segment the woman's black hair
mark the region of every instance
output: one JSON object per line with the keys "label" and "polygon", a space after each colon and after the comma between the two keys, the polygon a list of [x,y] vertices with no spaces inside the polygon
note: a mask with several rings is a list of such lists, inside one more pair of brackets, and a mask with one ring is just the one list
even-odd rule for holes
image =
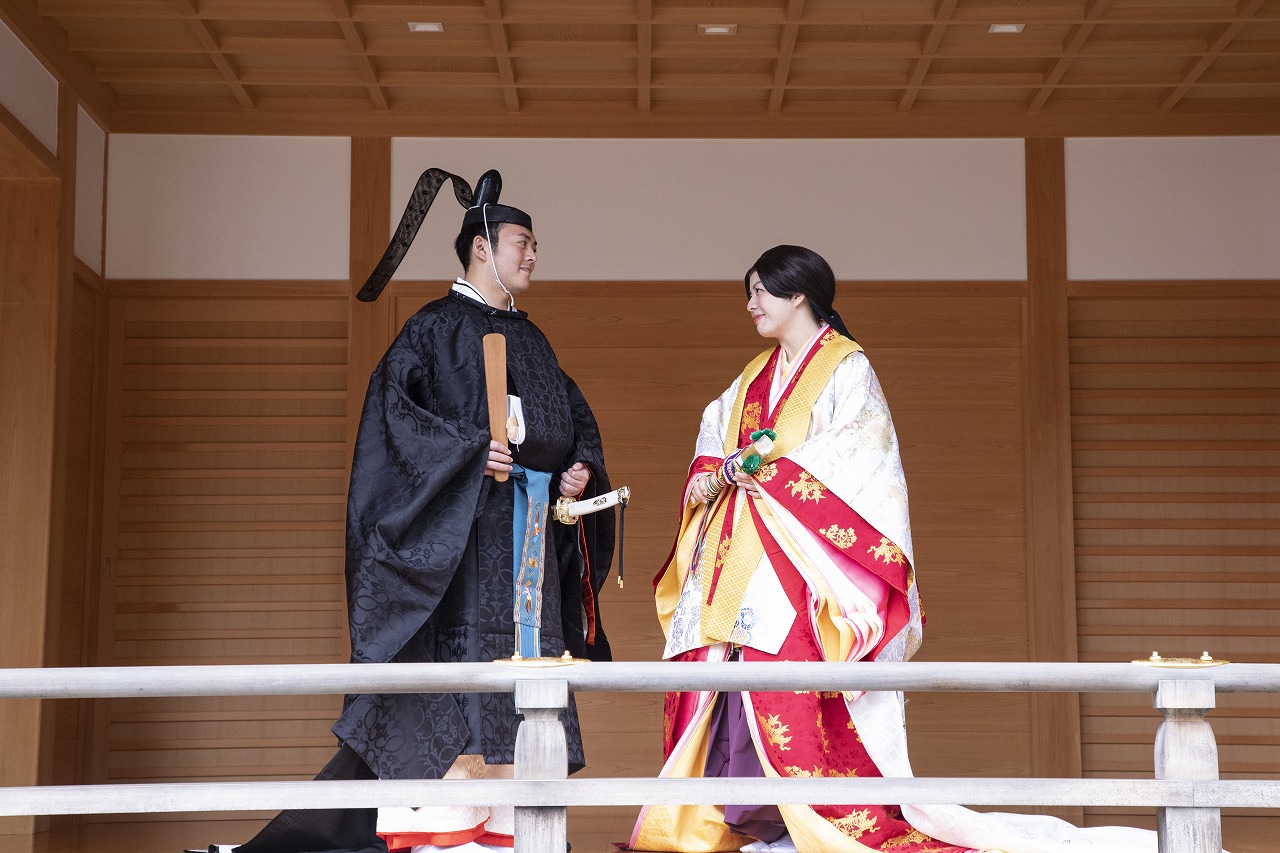
{"label": "woman's black hair", "polygon": [[835,294],[835,276],[830,266],[822,256],[805,247],[783,244],[765,251],[749,269],[744,277],[744,286],[750,299],[750,280],[753,273],[757,274],[766,291],[775,297],[787,298],[799,293],[805,297],[816,319],[829,325],[839,333],[853,341],[852,336],[833,306]]}

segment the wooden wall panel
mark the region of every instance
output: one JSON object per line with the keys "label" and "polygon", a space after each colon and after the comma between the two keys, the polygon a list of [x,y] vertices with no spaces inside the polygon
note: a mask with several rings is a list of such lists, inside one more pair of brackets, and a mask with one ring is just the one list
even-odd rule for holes
{"label": "wooden wall panel", "polygon": [[[56,630],[45,658],[48,666],[84,666],[93,658],[89,640],[95,636],[98,612],[97,591],[101,561],[102,447],[104,405],[105,303],[102,281],[83,265],[76,272],[70,307],[70,318],[61,358],[66,362],[64,472],[60,579],[58,600],[49,602],[56,611],[51,621]],[[88,756],[81,747],[90,731],[91,700],[52,702],[52,716],[45,719],[52,731],[49,777],[53,784],[78,784],[86,779]]]}
{"label": "wooden wall panel", "polygon": [[[920,660],[1028,660],[1029,650],[1023,469],[1023,285],[1015,283],[845,283],[836,305],[868,353],[894,413],[910,490],[918,573],[928,621]],[[554,344],[561,365],[583,389],[601,424],[612,479],[633,489],[626,539],[627,584],[623,590],[610,581],[602,596],[603,616],[618,660],[656,660],[664,642],[654,613],[650,581],[672,547],[679,498],[703,407],[722,392],[764,344],[748,322],[740,283],[538,283],[519,302]],[[910,697],[909,720],[913,763],[921,775],[1031,775],[1034,751],[1030,699],[1023,695],[918,695]],[[654,775],[661,765],[661,700],[657,695],[579,695],[590,776]],[[571,821],[574,843],[597,849],[628,836],[635,809],[577,809]],[[395,283],[388,292],[396,329],[424,303],[445,293],[445,283]]]}
{"label": "wooden wall panel", "polygon": [[[1204,651],[1232,661],[1263,662],[1280,658],[1280,610],[1275,572],[1280,550],[1280,328],[1280,283],[1182,283],[1165,285],[1118,282],[1073,286],[1070,304],[1070,373],[1075,494],[1076,573],[1081,661],[1115,661],[1143,657],[1158,649],[1163,656],[1197,656]],[[1145,696],[1089,695],[1082,698],[1083,765],[1087,776],[1142,776],[1152,773],[1152,741],[1157,723]],[[1274,696],[1221,695],[1211,718],[1218,738],[1222,776],[1277,778],[1276,724],[1280,703]],[[1097,810],[1089,816],[1094,823],[1112,819],[1119,810]]]}
{"label": "wooden wall panel", "polygon": [[[340,661],[347,655],[340,561],[348,397],[346,321],[343,284],[293,291],[285,298],[232,299],[235,286],[183,283],[180,290],[120,285],[111,332],[113,407],[107,564],[100,663]],[[1079,644],[1084,660],[1124,660],[1159,648],[1167,654],[1210,651],[1242,661],[1274,657],[1277,632],[1268,571],[1280,546],[1274,539],[1276,408],[1275,307],[1252,285],[1224,298],[1253,322],[1233,337],[1216,326],[1200,334],[1204,300],[1176,304],[1075,293],[1070,304]],[[1026,288],[1009,284],[844,284],[838,305],[871,355],[895,415],[910,484],[920,580],[929,620],[921,660],[1021,660],[1033,658],[1026,562],[1023,330]],[[520,303],[540,324],[599,415],[615,480],[633,487],[626,589],[607,588],[602,605],[619,660],[654,660],[662,648],[648,581],[670,548],[676,501],[701,410],[762,345],[745,322],[737,283],[541,284]],[[337,699],[274,697],[257,699],[112,701],[101,719],[102,780],[307,777],[329,756]],[[1033,703],[1027,695],[910,696],[909,725],[916,771],[931,775],[1033,775],[1039,751]],[[660,700],[649,695],[580,696],[591,775],[645,775],[660,764]],[[1156,718],[1144,697],[1084,697],[1082,759],[1090,775],[1148,773]],[[1265,698],[1228,696],[1215,714],[1226,775],[1268,772],[1275,709]],[[624,838],[633,810],[590,810],[574,814],[576,837]],[[385,299],[395,327],[445,284],[397,283]],[[1098,810],[1090,822],[1144,818]]]}
{"label": "wooden wall panel", "polygon": [[[107,522],[100,664],[345,661],[346,626],[341,564],[348,412],[365,388],[347,387],[351,349],[385,348],[395,327],[447,285],[397,282],[385,296],[389,317],[382,341],[349,342],[345,283],[265,297],[265,284],[113,283]],[[1023,285],[1007,283],[864,283],[842,285],[838,306],[870,355],[894,412],[911,490],[918,571],[929,620],[921,658],[936,660],[1026,660],[1029,655],[1023,467]],[[600,419],[613,478],[633,488],[626,546],[627,586],[608,585],[603,597],[603,615],[619,660],[654,660],[663,648],[649,581],[671,547],[677,502],[702,410],[764,345],[748,324],[739,283],[540,283],[521,302],[552,340],[564,369],[580,383]],[[184,780],[311,776],[330,755],[337,697],[268,697],[237,699],[112,700],[98,718],[100,781]],[[923,775],[1030,775],[1034,750],[1030,700],[1022,695],[918,696],[908,705],[914,764]],[[634,694],[580,696],[591,776],[656,774],[660,764],[661,697]],[[588,810],[574,814],[574,839],[625,839],[634,809]]]}
{"label": "wooden wall panel", "polygon": [[[280,290],[259,284],[184,283],[180,287],[126,283],[112,286],[110,447],[100,641],[95,663],[123,665],[311,662],[337,662],[347,659],[342,532],[348,460],[346,446],[347,303],[345,286],[319,282]],[[309,778],[332,755],[333,741],[327,730],[338,710],[340,696],[209,699],[114,700],[102,703],[98,717],[98,781],[203,780],[284,777]]]}
{"label": "wooden wall panel", "polygon": [[[51,180],[0,180],[0,341],[0,384],[4,397],[0,409],[0,600],[0,667],[31,667],[45,664],[53,494],[57,317],[59,308],[59,183]],[[0,785],[33,785],[40,781],[42,703],[32,700],[0,702]],[[29,833],[37,824],[32,817],[0,818],[0,833]]]}

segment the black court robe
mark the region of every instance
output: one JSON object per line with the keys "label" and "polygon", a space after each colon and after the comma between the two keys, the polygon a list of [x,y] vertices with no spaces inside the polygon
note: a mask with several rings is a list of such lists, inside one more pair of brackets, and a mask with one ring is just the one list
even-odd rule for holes
{"label": "black court robe", "polygon": [[[560,368],[548,340],[524,312],[495,309],[453,292],[421,309],[407,323],[374,372],[366,396],[355,449],[348,502],[346,575],[353,662],[437,662],[490,661],[514,653],[512,527],[514,483],[483,476],[490,438],[481,337],[494,331],[506,336],[508,391],[521,398],[526,425],[525,440],[512,453],[518,465],[552,473],[550,501],[558,497],[559,474],[580,460],[592,470],[585,499],[610,490],[598,427],[580,390]],[[511,694],[397,694],[348,696],[333,732],[381,778],[440,778],[462,752],[483,754],[488,763],[513,763],[517,716]],[[546,543],[541,637],[543,654],[609,659],[609,649],[596,603],[613,554],[613,513],[585,516],[580,528],[551,522]],[[572,704],[564,715],[572,770],[585,762],[576,712]]]}
{"label": "black court robe", "polygon": [[[610,490],[598,427],[581,391],[561,369],[547,339],[523,312],[494,309],[455,293],[426,305],[407,322],[370,378],[355,448],[348,501],[346,578],[353,662],[485,662],[514,653],[512,523],[515,482],[498,483],[483,474],[490,440],[482,347],[482,336],[494,331],[506,336],[508,392],[520,396],[527,425],[525,441],[512,449],[516,463],[552,474],[550,499],[558,497],[559,474],[579,460],[592,470],[584,500]],[[333,729],[341,742],[338,753],[317,778],[440,778],[462,753],[482,753],[488,763],[513,763],[517,716],[511,694],[351,695]],[[612,559],[615,517],[608,511],[585,516],[577,526],[548,523],[541,636],[543,654],[609,660],[610,652],[597,601]],[[285,811],[240,849],[241,853],[383,853],[385,846],[374,834],[375,809]],[[571,771],[582,768],[585,758],[573,699],[564,715]]]}

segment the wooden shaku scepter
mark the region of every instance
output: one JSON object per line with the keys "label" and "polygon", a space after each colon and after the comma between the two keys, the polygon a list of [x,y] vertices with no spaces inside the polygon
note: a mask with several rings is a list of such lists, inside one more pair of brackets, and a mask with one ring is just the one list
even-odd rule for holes
{"label": "wooden shaku scepter", "polygon": [[[497,332],[483,335],[483,353],[490,427],[492,440],[507,444],[507,385],[505,337]],[[504,471],[495,471],[493,477],[496,482],[505,482],[508,478],[508,473]]]}

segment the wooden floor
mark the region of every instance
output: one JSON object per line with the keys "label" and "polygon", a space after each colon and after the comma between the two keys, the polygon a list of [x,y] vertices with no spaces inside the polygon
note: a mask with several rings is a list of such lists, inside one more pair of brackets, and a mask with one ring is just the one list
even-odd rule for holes
{"label": "wooden floor", "polygon": [[[178,821],[139,821],[89,824],[73,829],[57,829],[37,834],[34,838],[0,835],[0,853],[179,853],[186,848],[200,848],[212,842],[235,843],[247,840],[263,824],[262,820]],[[571,811],[569,837],[575,853],[617,853],[611,842],[627,840],[634,817],[634,809],[578,809]],[[1274,853],[1280,849],[1280,817],[1229,817],[1224,818],[1224,847],[1232,853]]]}

